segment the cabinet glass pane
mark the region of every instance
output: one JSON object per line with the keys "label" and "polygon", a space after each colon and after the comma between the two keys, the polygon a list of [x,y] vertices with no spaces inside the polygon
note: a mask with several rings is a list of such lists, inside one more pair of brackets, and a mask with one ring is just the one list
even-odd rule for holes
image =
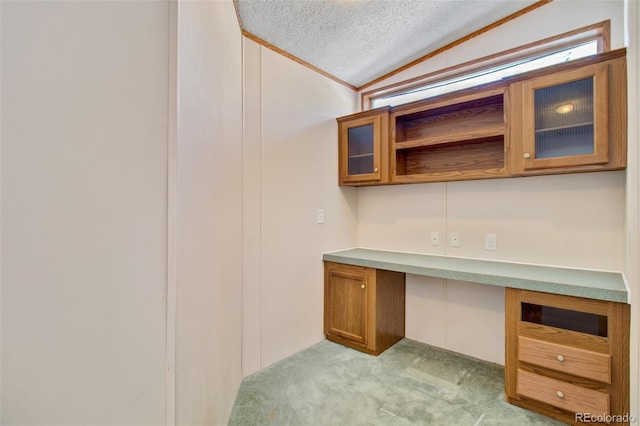
{"label": "cabinet glass pane", "polygon": [[348,129],[348,174],[351,175],[373,173],[374,167],[374,124],[368,124],[363,126],[353,127]]}
{"label": "cabinet glass pane", "polygon": [[590,154],[594,153],[595,142],[594,137],[594,101],[593,78],[589,78],[535,90],[534,98],[535,106],[535,158],[549,158]]}
{"label": "cabinet glass pane", "polygon": [[598,336],[607,337],[608,332],[607,328],[607,317],[595,314],[576,311],[534,304],[522,303],[522,321],[530,322],[543,325],[575,331],[594,335]]}

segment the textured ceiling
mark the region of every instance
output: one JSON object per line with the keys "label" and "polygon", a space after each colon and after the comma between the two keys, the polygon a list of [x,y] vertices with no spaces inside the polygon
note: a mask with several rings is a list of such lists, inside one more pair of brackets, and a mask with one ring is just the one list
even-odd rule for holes
{"label": "textured ceiling", "polygon": [[236,0],[238,13],[244,30],[286,52],[353,86],[359,87],[408,63],[537,2],[536,0]]}

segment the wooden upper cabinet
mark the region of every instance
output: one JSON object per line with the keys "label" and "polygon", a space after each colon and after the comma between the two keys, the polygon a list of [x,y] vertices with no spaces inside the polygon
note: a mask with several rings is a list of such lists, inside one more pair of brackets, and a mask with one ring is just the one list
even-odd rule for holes
{"label": "wooden upper cabinet", "polygon": [[380,108],[339,118],[339,169],[340,185],[377,185],[391,183],[412,183],[497,178],[516,176],[619,170],[626,167],[627,143],[627,116],[626,49],[620,49],[506,78],[500,81],[398,106]]}
{"label": "wooden upper cabinet", "polygon": [[609,163],[608,116],[608,64],[598,64],[579,69],[545,76],[521,82],[523,123],[522,130],[522,170],[604,164]]}
{"label": "wooden upper cabinet", "polygon": [[478,179],[506,177],[507,173],[505,157],[509,141],[505,137],[505,106],[509,103],[504,84],[498,84],[493,88],[485,87],[483,91],[473,90],[458,93],[451,97],[445,97],[394,108],[391,113],[391,182],[402,183]]}
{"label": "wooden upper cabinet", "polygon": [[380,184],[388,182],[388,107],[385,107],[337,119],[339,131],[339,184],[344,185],[355,185]]}
{"label": "wooden upper cabinet", "polygon": [[537,76],[512,84],[510,90],[513,101],[512,120],[512,140],[520,140],[521,144],[513,144],[512,175],[523,175],[585,172],[624,169],[626,165],[627,134],[626,81],[626,62],[624,57]]}

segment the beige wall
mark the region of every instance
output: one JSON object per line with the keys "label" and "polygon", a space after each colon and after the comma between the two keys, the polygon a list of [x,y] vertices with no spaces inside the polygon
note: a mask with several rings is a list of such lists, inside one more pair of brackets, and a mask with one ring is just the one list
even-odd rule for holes
{"label": "beige wall", "polygon": [[[336,117],[350,113],[355,109],[356,97],[354,92],[270,50],[244,38],[245,123],[244,206],[244,249],[243,316],[243,374],[246,375],[322,340],[323,292],[322,252],[356,245],[356,189],[337,186],[337,132]],[[326,222],[321,225],[316,223],[317,208],[325,209]]]}
{"label": "beige wall", "polygon": [[[358,189],[358,245],[363,247],[455,256],[601,269],[624,270],[625,175],[623,171],[514,179],[362,188]],[[407,337],[499,363],[504,363],[504,291],[500,288],[471,286],[465,283],[409,275],[407,281]],[[484,251],[484,233],[497,234],[497,251]],[[450,247],[448,239],[451,232],[460,232],[461,247]],[[438,231],[441,237],[440,246],[431,246],[430,238],[431,231]]]}
{"label": "beige wall", "polygon": [[2,333],[1,424],[225,424],[241,378],[242,146],[242,41],[232,1],[214,2],[2,2]]}
{"label": "beige wall", "polygon": [[176,418],[179,425],[218,425],[226,423],[241,379],[242,209],[242,40],[233,4],[229,1],[197,2],[185,1],[178,4],[178,112],[176,217],[177,291],[176,330]]}
{"label": "beige wall", "polygon": [[169,10],[167,2],[2,2],[1,7],[2,98],[1,163],[2,226],[1,322],[2,394],[0,423],[10,425],[164,424],[165,418],[165,316],[167,228],[167,184],[168,44]]}

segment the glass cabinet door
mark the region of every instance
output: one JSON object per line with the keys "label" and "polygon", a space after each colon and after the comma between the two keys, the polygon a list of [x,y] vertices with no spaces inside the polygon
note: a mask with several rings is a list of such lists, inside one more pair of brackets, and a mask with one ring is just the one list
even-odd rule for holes
{"label": "glass cabinet door", "polygon": [[381,159],[381,146],[382,120],[384,116],[376,115],[340,122],[339,127],[340,154],[340,181],[348,183],[355,182],[377,181],[381,179],[380,167]]}
{"label": "glass cabinet door", "polygon": [[347,128],[347,136],[348,152],[347,175],[371,174],[374,170],[374,124],[371,123],[360,126]]}
{"label": "glass cabinet door", "polygon": [[524,169],[536,169],[552,167],[566,167],[593,164],[603,164],[608,162],[608,129],[607,64],[600,64],[566,72],[544,76],[527,81],[523,83],[524,115],[523,155]]}

